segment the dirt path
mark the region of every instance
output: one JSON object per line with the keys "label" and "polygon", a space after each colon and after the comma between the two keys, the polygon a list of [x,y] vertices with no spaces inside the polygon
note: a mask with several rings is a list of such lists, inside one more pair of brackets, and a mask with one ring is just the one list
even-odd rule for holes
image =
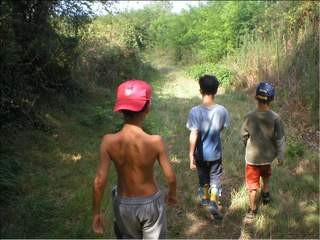
{"label": "dirt path", "polygon": [[[257,238],[313,238],[319,235],[318,225],[319,221],[319,189],[318,185],[319,177],[319,164],[317,155],[306,146],[300,146],[304,151],[302,155],[287,155],[286,166],[279,168],[273,165],[273,176],[271,180],[271,189],[273,200],[268,206],[259,205],[259,212],[255,220],[247,224],[243,220],[248,204],[247,194],[244,184],[244,147],[239,132],[245,114],[255,107],[254,98],[242,92],[231,92],[219,91],[215,101],[228,109],[231,119],[230,127],[222,132],[223,161],[224,173],[222,181],[223,187],[222,201],[224,208],[224,217],[222,221],[211,220],[206,209],[199,207],[196,200],[198,181],[196,172],[189,171],[188,148],[188,142],[189,132],[185,126],[190,108],[200,103],[199,87],[197,82],[184,76],[183,72],[168,67],[159,69],[164,76],[156,83],[153,105],[154,109],[150,116],[150,121],[153,131],[163,136],[168,146],[169,156],[177,175],[180,202],[176,208],[168,208],[168,229],[170,238],[210,238],[215,239],[240,238],[244,239]],[[292,141],[296,141],[288,134],[288,150]]]}

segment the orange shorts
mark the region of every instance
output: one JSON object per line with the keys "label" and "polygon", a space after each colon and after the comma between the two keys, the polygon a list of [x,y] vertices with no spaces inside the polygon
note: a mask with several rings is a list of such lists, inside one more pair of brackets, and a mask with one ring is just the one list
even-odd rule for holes
{"label": "orange shorts", "polygon": [[248,190],[255,190],[259,188],[260,188],[260,177],[267,179],[269,179],[271,175],[271,165],[252,165],[246,164],[245,173],[246,182],[246,186]]}

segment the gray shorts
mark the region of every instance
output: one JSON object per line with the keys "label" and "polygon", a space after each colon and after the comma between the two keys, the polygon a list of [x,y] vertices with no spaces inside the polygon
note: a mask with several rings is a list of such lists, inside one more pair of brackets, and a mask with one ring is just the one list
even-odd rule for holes
{"label": "gray shorts", "polygon": [[115,219],[115,231],[117,238],[128,239],[126,238],[145,239],[153,239],[166,238],[166,215],[165,208],[164,199],[160,191],[152,195],[145,197],[130,197],[130,198],[118,196],[117,192],[115,187],[112,191],[112,197],[113,207]]}

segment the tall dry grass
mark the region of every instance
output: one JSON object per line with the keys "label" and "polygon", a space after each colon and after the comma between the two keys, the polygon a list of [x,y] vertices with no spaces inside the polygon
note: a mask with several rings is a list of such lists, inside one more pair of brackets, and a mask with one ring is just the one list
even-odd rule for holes
{"label": "tall dry grass", "polygon": [[223,61],[225,65],[229,66],[234,73],[234,78],[232,82],[232,88],[236,89],[253,88],[258,82],[265,81],[271,82],[275,85],[278,104],[282,111],[290,113],[289,117],[293,119],[296,118],[307,120],[304,128],[311,128],[319,130],[319,64],[319,26],[315,22],[307,21],[289,38],[286,34],[275,29],[274,33],[269,37],[263,37],[256,34],[247,35],[243,40],[243,46],[234,55],[226,57]]}

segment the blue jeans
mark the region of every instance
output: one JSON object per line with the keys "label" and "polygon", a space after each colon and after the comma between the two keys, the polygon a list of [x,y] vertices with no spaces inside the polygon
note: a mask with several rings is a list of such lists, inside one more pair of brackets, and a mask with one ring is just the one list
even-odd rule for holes
{"label": "blue jeans", "polygon": [[196,165],[199,179],[199,183],[200,187],[204,187],[205,184],[209,184],[210,188],[214,188],[218,189],[219,193],[217,194],[221,195],[221,178],[223,170],[222,165],[222,159],[220,159],[213,161],[209,161],[197,160],[196,158]]}

